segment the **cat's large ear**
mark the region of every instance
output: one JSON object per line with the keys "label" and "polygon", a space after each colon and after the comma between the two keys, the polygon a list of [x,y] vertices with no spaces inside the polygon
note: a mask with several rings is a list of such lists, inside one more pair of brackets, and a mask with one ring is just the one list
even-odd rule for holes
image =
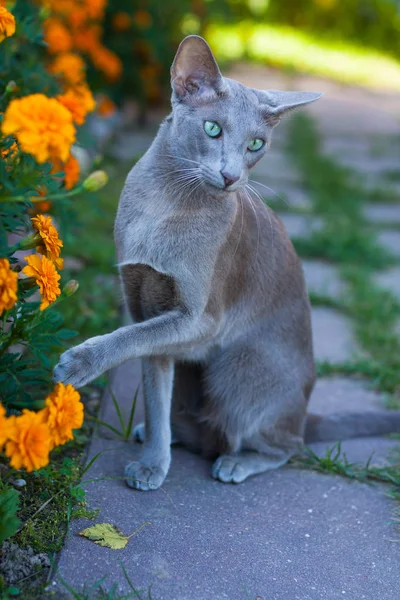
{"label": "cat's large ear", "polygon": [[224,87],[223,78],[210,48],[205,40],[199,36],[194,35],[190,35],[183,40],[180,45],[171,68],[171,85],[173,90],[172,101],[185,101],[197,104],[212,101],[222,92]]}
{"label": "cat's large ear", "polygon": [[323,94],[314,92],[291,92],[275,90],[269,90],[267,91],[257,91],[257,92],[261,106],[266,118],[272,125],[279,123],[280,119],[288,112],[315,101],[320,98]]}

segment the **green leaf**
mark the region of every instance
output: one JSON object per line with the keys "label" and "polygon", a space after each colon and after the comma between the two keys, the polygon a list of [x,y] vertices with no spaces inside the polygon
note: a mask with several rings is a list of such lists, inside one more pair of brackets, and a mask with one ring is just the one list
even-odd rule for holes
{"label": "green leaf", "polygon": [[22,523],[16,516],[19,506],[19,493],[14,489],[10,488],[0,492],[0,544],[7,539],[16,533]]}
{"label": "green leaf", "polygon": [[79,535],[83,536],[101,546],[108,547],[115,550],[124,548],[128,542],[130,537],[124,534],[114,525],[104,523],[102,524],[97,524],[91,527],[85,529],[79,532]]}

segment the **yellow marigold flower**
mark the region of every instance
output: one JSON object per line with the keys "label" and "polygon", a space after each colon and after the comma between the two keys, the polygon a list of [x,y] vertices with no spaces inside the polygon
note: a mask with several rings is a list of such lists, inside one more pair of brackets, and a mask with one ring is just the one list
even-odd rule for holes
{"label": "yellow marigold flower", "polygon": [[55,17],[49,17],[44,23],[44,38],[48,45],[48,51],[53,54],[63,52],[67,52],[72,49],[73,42],[72,37],[68,30],[64,25],[61,20]]}
{"label": "yellow marigold flower", "polygon": [[15,19],[13,15],[4,7],[0,5],[0,43],[7,37],[12,36],[15,32]]}
{"label": "yellow marigold flower", "polygon": [[49,454],[51,446],[51,436],[47,424],[43,422],[43,416],[42,411],[35,412],[24,409],[23,414],[17,417],[10,417],[9,440],[6,444],[5,454],[10,458],[10,465],[16,469],[24,468],[29,472],[40,469],[49,463]]}
{"label": "yellow marigold flower", "polygon": [[42,244],[36,248],[36,251],[46,256],[60,268],[59,256],[63,245],[62,241],[59,239],[57,230],[54,225],[50,216],[38,215],[31,219],[33,226],[41,236]]}
{"label": "yellow marigold flower", "polygon": [[60,276],[57,272],[54,263],[45,256],[40,256],[36,254],[25,256],[25,259],[28,264],[22,271],[25,275],[34,277],[40,289],[41,297],[42,301],[40,306],[40,310],[43,310],[56,300],[56,299],[61,293],[58,281],[60,280]]}
{"label": "yellow marigold flower", "polygon": [[57,96],[58,101],[62,103],[71,113],[73,120],[77,125],[81,125],[84,123],[87,113],[92,111],[95,109],[96,103],[90,90],[87,85],[83,84],[81,85],[67,90],[64,94]]}
{"label": "yellow marigold flower", "polygon": [[0,261],[0,316],[4,310],[9,310],[13,307],[17,300],[18,274],[10,269],[9,259],[3,258]]}
{"label": "yellow marigold flower", "polygon": [[66,189],[72,189],[79,180],[80,174],[80,166],[78,160],[71,154],[64,167],[65,175],[64,184]]}
{"label": "yellow marigold flower", "polygon": [[82,84],[84,82],[85,72],[85,63],[81,57],[75,53],[67,52],[59,55],[51,65],[50,70],[57,75],[61,76],[67,84],[74,86]]}
{"label": "yellow marigold flower", "polygon": [[9,438],[10,431],[10,427],[12,420],[6,417],[6,411],[3,405],[0,402],[0,452],[4,445]]}
{"label": "yellow marigold flower", "polygon": [[69,155],[71,146],[75,140],[75,128],[72,121],[72,114],[59,102],[53,98],[49,98],[42,94],[33,94],[19,99],[12,100],[6,110],[2,126],[2,131],[4,135],[14,134],[17,138],[21,148],[25,152],[34,155],[38,162],[42,163],[54,157],[58,157],[65,162]]}
{"label": "yellow marigold flower", "polygon": [[3,159],[8,160],[8,159],[12,160],[17,155],[18,151],[18,146],[16,142],[12,142],[14,143],[8,148],[0,149],[0,157]]}
{"label": "yellow marigold flower", "polygon": [[122,63],[118,56],[110,50],[100,44],[98,44],[95,49],[91,52],[91,56],[94,66],[105,74],[106,78],[110,81],[114,81],[118,79],[121,75],[122,71]]}
{"label": "yellow marigold flower", "polygon": [[52,442],[52,448],[65,443],[73,438],[73,430],[82,427],[84,416],[84,407],[80,399],[80,395],[71,384],[66,384],[58,383],[51,394],[46,399],[46,407],[44,410],[44,418],[49,428]]}

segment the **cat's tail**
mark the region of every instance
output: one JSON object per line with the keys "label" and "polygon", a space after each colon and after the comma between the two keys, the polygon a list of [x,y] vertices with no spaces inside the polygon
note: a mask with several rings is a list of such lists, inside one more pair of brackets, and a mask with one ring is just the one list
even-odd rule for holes
{"label": "cat's tail", "polygon": [[390,411],[382,409],[360,413],[340,413],[329,415],[324,415],[308,414],[307,417],[305,431],[305,443],[308,444],[314,442],[344,440],[359,437],[368,437],[384,435],[392,433],[400,433],[400,411]]}

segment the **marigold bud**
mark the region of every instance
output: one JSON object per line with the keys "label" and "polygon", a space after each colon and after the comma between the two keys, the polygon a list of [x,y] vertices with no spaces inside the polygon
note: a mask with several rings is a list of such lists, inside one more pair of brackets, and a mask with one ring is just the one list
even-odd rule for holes
{"label": "marigold bud", "polygon": [[6,87],[5,92],[8,94],[12,93],[17,90],[17,85],[15,81],[11,80],[12,81],[9,81]]}
{"label": "marigold bud", "polygon": [[69,280],[64,286],[62,291],[64,296],[68,296],[67,297],[71,296],[77,291],[79,287],[79,283],[75,280]]}
{"label": "marigold bud", "polygon": [[83,188],[88,191],[94,192],[99,190],[107,184],[108,180],[108,175],[103,171],[99,170],[92,173],[84,180],[83,184]]}
{"label": "marigold bud", "polygon": [[25,250],[35,248],[42,243],[42,239],[39,233],[34,233],[20,240],[17,245],[16,244],[18,250]]}

